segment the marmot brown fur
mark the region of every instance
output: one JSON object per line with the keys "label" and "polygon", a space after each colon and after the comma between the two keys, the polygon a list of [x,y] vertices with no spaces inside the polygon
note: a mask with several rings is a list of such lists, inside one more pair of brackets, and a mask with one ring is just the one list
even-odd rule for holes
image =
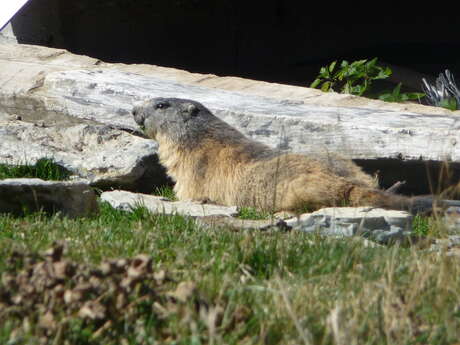
{"label": "marmot brown fur", "polygon": [[387,193],[378,189],[375,179],[365,173],[350,160],[330,155],[322,159],[299,154],[281,153],[246,137],[233,127],[216,117],[204,105],[191,100],[171,98],[155,98],[133,108],[133,114],[136,122],[143,127],[146,134],[159,143],[159,161],[167,168],[167,172],[176,182],[174,189],[179,200],[209,200],[218,204],[251,207],[269,211],[317,209],[322,207],[351,205],[356,206],[370,206],[410,210],[422,208],[430,208],[432,199],[416,199]]}

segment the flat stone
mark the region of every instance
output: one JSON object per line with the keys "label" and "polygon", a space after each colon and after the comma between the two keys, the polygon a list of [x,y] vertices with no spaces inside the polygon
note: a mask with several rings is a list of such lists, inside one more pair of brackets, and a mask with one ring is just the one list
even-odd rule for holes
{"label": "flat stone", "polygon": [[400,241],[405,239],[410,234],[412,221],[412,217],[408,212],[366,207],[336,207],[321,209],[315,212],[286,220],[286,224],[296,230],[311,232],[318,232],[324,235],[335,236],[348,236],[362,235],[374,240],[379,243],[388,243],[392,241]]}
{"label": "flat stone", "polygon": [[272,219],[256,220],[233,218],[235,217],[219,216],[208,216],[204,217],[197,218],[197,223],[202,226],[214,228],[227,228],[241,230],[270,230],[287,231],[291,229],[289,228],[283,220],[277,219],[276,218]]}
{"label": "flat stone", "polygon": [[443,219],[443,223],[451,234],[460,234],[460,207],[449,207],[444,213]]}
{"label": "flat stone", "polygon": [[16,178],[0,180],[0,213],[9,213],[20,214],[24,212],[32,212],[42,210],[50,213],[59,212],[68,217],[86,216],[90,215],[98,210],[95,193],[89,185],[87,181],[46,181],[39,179]]}
{"label": "flat stone", "polygon": [[439,253],[439,254],[443,253],[448,256],[460,257],[460,235],[449,235],[447,238],[435,239],[428,250],[431,252]]}
{"label": "flat stone", "polygon": [[287,224],[294,227],[308,222],[313,219],[323,219],[324,217],[333,221],[344,224],[353,224],[370,229],[376,229],[389,228],[391,225],[403,228],[407,228],[411,226],[412,220],[412,215],[405,211],[389,210],[379,208],[365,207],[332,207],[321,209],[312,213],[304,214],[297,218],[292,218],[286,221]]}
{"label": "flat stone", "polygon": [[460,248],[460,235],[450,235],[446,238],[440,239],[435,239],[433,245],[432,244],[432,249],[437,249],[439,250],[443,248],[452,248],[456,247]]}
{"label": "flat stone", "polygon": [[236,206],[222,206],[210,204],[205,204],[188,201],[170,201],[162,197],[117,190],[115,191],[105,192],[101,194],[101,200],[108,202],[113,208],[129,211],[140,206],[145,207],[153,213],[176,214],[195,217],[216,216],[231,216],[236,215],[238,211]]}

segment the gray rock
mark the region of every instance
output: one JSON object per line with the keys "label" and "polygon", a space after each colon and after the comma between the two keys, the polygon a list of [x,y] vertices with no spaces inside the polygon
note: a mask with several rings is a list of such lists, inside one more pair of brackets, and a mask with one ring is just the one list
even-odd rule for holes
{"label": "gray rock", "polygon": [[432,250],[439,250],[444,249],[442,248],[448,249],[456,247],[460,247],[460,235],[450,235],[446,238],[442,239],[435,239],[434,242],[431,247]]}
{"label": "gray rock", "polygon": [[396,226],[391,226],[389,230],[376,229],[374,230],[369,230],[363,234],[363,235],[372,240],[376,242],[381,244],[400,243],[409,243],[414,242],[415,244],[416,239],[412,237],[412,232]]}
{"label": "gray rock", "polygon": [[13,165],[18,164],[34,164],[39,158],[51,158],[58,164],[69,170],[76,176],[89,180],[92,185],[103,188],[109,186],[117,186],[129,189],[135,189],[150,192],[154,186],[164,183],[166,178],[164,170],[159,164],[156,156],[157,144],[150,140],[144,139],[104,125],[81,124],[65,126],[61,125],[37,125],[21,121],[4,119],[0,115],[0,163]]}
{"label": "gray rock", "polygon": [[47,212],[59,212],[68,217],[87,216],[98,210],[95,193],[86,181],[46,181],[39,179],[21,179],[10,179],[0,180],[0,213],[9,213],[20,214],[26,211],[32,212],[40,210]]}
{"label": "gray rock", "polygon": [[451,235],[446,238],[439,239],[435,239],[427,251],[438,253],[443,253],[448,256],[453,256],[460,257],[460,235]]}
{"label": "gray rock", "polygon": [[332,208],[325,208],[309,214],[305,214],[298,217],[286,220],[286,224],[294,229],[309,232],[317,232],[323,235],[334,236],[343,236],[348,237],[357,235],[361,235],[380,243],[385,244],[394,241],[400,241],[408,237],[411,232],[412,217],[409,213],[402,211],[384,210],[384,209],[364,207],[336,207]]}
{"label": "gray rock", "polygon": [[443,223],[450,234],[460,234],[460,207],[449,207],[444,213],[443,219]]}
{"label": "gray rock", "polygon": [[460,246],[460,235],[453,235],[449,236],[449,241],[451,246]]}
{"label": "gray rock", "polygon": [[276,231],[287,231],[291,230],[283,220],[277,219],[252,220],[235,218],[226,216],[207,216],[205,217],[201,217],[197,219],[197,223],[202,226],[213,228],[228,228],[240,230],[258,230],[267,231],[271,230]]}
{"label": "gray rock", "polygon": [[112,207],[123,210],[129,211],[136,207],[141,206],[145,207],[155,213],[174,214],[178,214],[195,217],[216,216],[232,216],[237,214],[237,210],[236,206],[223,206],[186,201],[170,201],[162,197],[117,190],[115,191],[101,193],[101,200],[109,203]]}
{"label": "gray rock", "polygon": [[[17,39],[15,36],[11,23],[8,23],[0,32],[0,43],[17,43]],[[0,25],[1,27],[1,22]]]}

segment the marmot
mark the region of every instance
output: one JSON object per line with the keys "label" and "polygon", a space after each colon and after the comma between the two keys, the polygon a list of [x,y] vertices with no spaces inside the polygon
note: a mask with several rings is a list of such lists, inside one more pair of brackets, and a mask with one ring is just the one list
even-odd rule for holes
{"label": "marmot", "polygon": [[132,112],[135,120],[144,130],[146,135],[159,143],[159,157],[167,172],[176,182],[174,189],[179,200],[208,200],[217,204],[250,207],[273,212],[311,210],[331,206],[371,206],[414,211],[432,208],[432,198],[412,198],[390,194],[378,189],[376,180],[364,172],[350,160],[332,156],[322,159],[305,155],[289,153],[281,153],[263,144],[247,138],[236,129],[213,115],[205,106],[192,100],[172,98],[154,98],[134,107]]}

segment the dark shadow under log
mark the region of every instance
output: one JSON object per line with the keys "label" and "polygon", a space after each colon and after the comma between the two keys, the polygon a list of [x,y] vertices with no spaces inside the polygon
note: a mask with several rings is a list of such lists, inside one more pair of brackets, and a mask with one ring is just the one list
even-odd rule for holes
{"label": "dark shadow under log", "polygon": [[[380,187],[386,190],[399,181],[407,181],[397,190],[397,194],[413,195],[434,194],[438,194],[453,186],[456,186],[460,180],[460,162],[454,162],[427,161],[417,160],[385,159],[365,160],[358,159],[353,161],[357,164],[362,167],[364,171],[372,175],[377,174]],[[451,198],[456,198],[460,196],[460,192],[453,192],[445,196]]]}

